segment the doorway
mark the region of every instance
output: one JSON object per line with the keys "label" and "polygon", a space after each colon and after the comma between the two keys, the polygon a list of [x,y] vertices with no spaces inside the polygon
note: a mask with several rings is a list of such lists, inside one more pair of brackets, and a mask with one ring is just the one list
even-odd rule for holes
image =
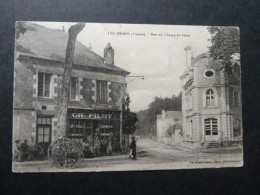
{"label": "doorway", "polygon": [[205,141],[218,141],[219,135],[218,124],[218,120],[214,118],[208,118],[204,120],[204,125],[205,137]]}

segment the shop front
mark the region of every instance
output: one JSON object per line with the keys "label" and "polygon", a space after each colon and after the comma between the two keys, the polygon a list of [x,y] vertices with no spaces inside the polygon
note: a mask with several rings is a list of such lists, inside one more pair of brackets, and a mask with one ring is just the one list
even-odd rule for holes
{"label": "shop front", "polygon": [[80,143],[86,143],[93,147],[98,143],[101,145],[101,150],[107,150],[109,144],[113,152],[114,151],[120,151],[120,111],[100,110],[75,109],[74,109],[70,108],[68,110],[68,125],[66,135],[71,139]]}

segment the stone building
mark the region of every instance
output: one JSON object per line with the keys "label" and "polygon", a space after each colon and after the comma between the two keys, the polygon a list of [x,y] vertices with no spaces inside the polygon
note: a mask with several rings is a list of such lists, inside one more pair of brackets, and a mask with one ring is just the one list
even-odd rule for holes
{"label": "stone building", "polygon": [[168,111],[162,110],[162,114],[161,115],[157,115],[157,138],[165,137],[169,137],[168,128],[171,126],[178,124],[182,119],[182,112],[178,111]]}
{"label": "stone building", "polygon": [[209,146],[228,145],[235,142],[242,142],[242,121],[241,98],[240,65],[240,61],[236,59],[236,55],[232,60],[232,66],[228,74],[219,69],[220,61],[215,61],[210,58],[208,53],[204,53],[194,58],[192,55],[192,49],[189,45],[185,47],[186,55],[186,68],[183,74],[180,78],[182,83],[182,101],[183,123],[183,139],[184,141],[193,143],[198,146]]}
{"label": "stone building", "polygon": [[[27,139],[29,143],[35,141],[40,144],[46,149],[51,143],[57,139],[57,105],[59,89],[62,74],[64,70],[64,61],[68,37],[68,33],[63,30],[56,30],[30,23],[24,23],[25,33],[20,35],[16,42],[14,73],[14,92],[13,115],[13,140],[18,139],[22,140]],[[68,123],[66,131],[67,136],[79,142],[82,142],[92,138],[95,134],[102,138],[113,135],[113,150],[120,150],[124,142],[122,134],[122,99],[126,94],[126,76],[130,73],[114,65],[114,51],[111,45],[108,43],[104,50],[104,59],[78,41],[76,41],[71,81],[70,100],[68,107]]]}

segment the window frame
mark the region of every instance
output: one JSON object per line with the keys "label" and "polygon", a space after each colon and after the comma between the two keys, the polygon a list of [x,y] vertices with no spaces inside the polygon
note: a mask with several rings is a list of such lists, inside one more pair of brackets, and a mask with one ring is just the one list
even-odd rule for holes
{"label": "window frame", "polygon": [[[36,143],[47,143],[51,143],[52,139],[52,117],[48,116],[37,116],[37,121],[36,138]],[[45,124],[41,122],[42,123],[39,123],[39,119],[44,119],[46,120]],[[43,128],[43,133],[39,134],[39,128]],[[49,134],[45,133],[45,128],[49,128]],[[48,141],[45,141],[45,135],[48,135]],[[42,140],[39,142],[39,135],[43,136],[42,137]],[[50,122],[48,124],[47,120],[48,118]]]}
{"label": "window frame", "polygon": [[[104,80],[96,80],[96,102],[100,104],[108,104],[108,82]],[[104,85],[104,86],[101,85],[105,84]]]}
{"label": "window frame", "polygon": [[240,91],[234,88],[230,88],[230,97],[231,95],[230,99],[229,103],[230,101],[230,106],[235,107],[240,107]]}
{"label": "window frame", "polygon": [[[71,77],[70,88],[70,100],[73,101],[79,101],[79,78],[77,77]],[[76,87],[75,92],[75,98],[72,98],[72,89],[73,79],[77,80],[76,81],[76,84],[75,89]]]}
{"label": "window frame", "polygon": [[[205,70],[203,74],[204,78],[209,79],[210,79],[214,78],[216,73],[215,72],[213,69],[209,69]],[[208,76],[205,74],[209,71],[210,71],[214,74],[212,76]]]}
{"label": "window frame", "polygon": [[[38,98],[49,98],[50,100],[51,96],[51,87],[52,77],[52,73],[38,72],[37,90],[37,94]],[[49,89],[46,88],[46,75],[49,75]],[[40,77],[42,74],[42,88],[40,88]],[[46,91],[49,91],[49,95],[47,96],[45,95]],[[42,95],[40,95],[40,90],[41,92]]]}
{"label": "window frame", "polygon": [[[205,119],[204,120],[204,132],[206,136],[218,136],[219,134],[219,130],[218,119],[214,118],[207,118]],[[209,134],[206,133],[209,132]]]}
{"label": "window frame", "polygon": [[[213,89],[209,89],[207,90],[206,90],[205,94],[206,98],[205,96],[206,102],[206,107],[215,107],[216,106],[215,97],[216,99],[215,93]],[[213,92],[209,94],[208,93],[208,92]]]}

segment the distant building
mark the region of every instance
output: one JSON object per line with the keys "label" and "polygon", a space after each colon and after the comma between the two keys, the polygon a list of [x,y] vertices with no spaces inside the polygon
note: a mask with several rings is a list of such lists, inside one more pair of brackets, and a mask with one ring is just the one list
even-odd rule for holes
{"label": "distant building", "polygon": [[157,115],[157,138],[167,137],[171,136],[168,132],[169,127],[176,125],[180,123],[182,119],[182,112],[178,111],[166,111],[162,110],[162,114],[161,115]]}
{"label": "distant building", "polygon": [[[57,139],[57,130],[58,96],[60,83],[64,68],[65,55],[68,38],[68,33],[62,31],[50,29],[31,23],[24,23],[26,31],[16,42],[14,77],[14,93],[13,116],[13,140],[18,139],[22,140],[27,139],[29,143],[35,141],[47,150],[48,146]],[[113,135],[113,149],[118,151],[124,142],[122,134],[122,99],[126,94],[126,76],[130,73],[114,65],[114,48],[108,43],[104,50],[104,58],[98,55],[80,42],[76,41],[73,62],[71,80],[70,98],[67,115],[68,123],[66,131],[66,136],[79,142],[93,140],[93,136],[97,135],[100,139]]]}
{"label": "distant building", "polygon": [[215,61],[211,59],[208,53],[204,53],[194,58],[192,55],[192,49],[189,45],[185,47],[186,55],[186,70],[180,78],[182,83],[182,91],[183,133],[183,141],[190,142],[200,146],[215,145],[227,145],[234,142],[242,142],[242,121],[241,98],[240,66],[240,62],[234,58],[232,61],[232,66],[230,70],[228,70],[231,74],[228,75],[218,68],[220,63],[219,61]]}

